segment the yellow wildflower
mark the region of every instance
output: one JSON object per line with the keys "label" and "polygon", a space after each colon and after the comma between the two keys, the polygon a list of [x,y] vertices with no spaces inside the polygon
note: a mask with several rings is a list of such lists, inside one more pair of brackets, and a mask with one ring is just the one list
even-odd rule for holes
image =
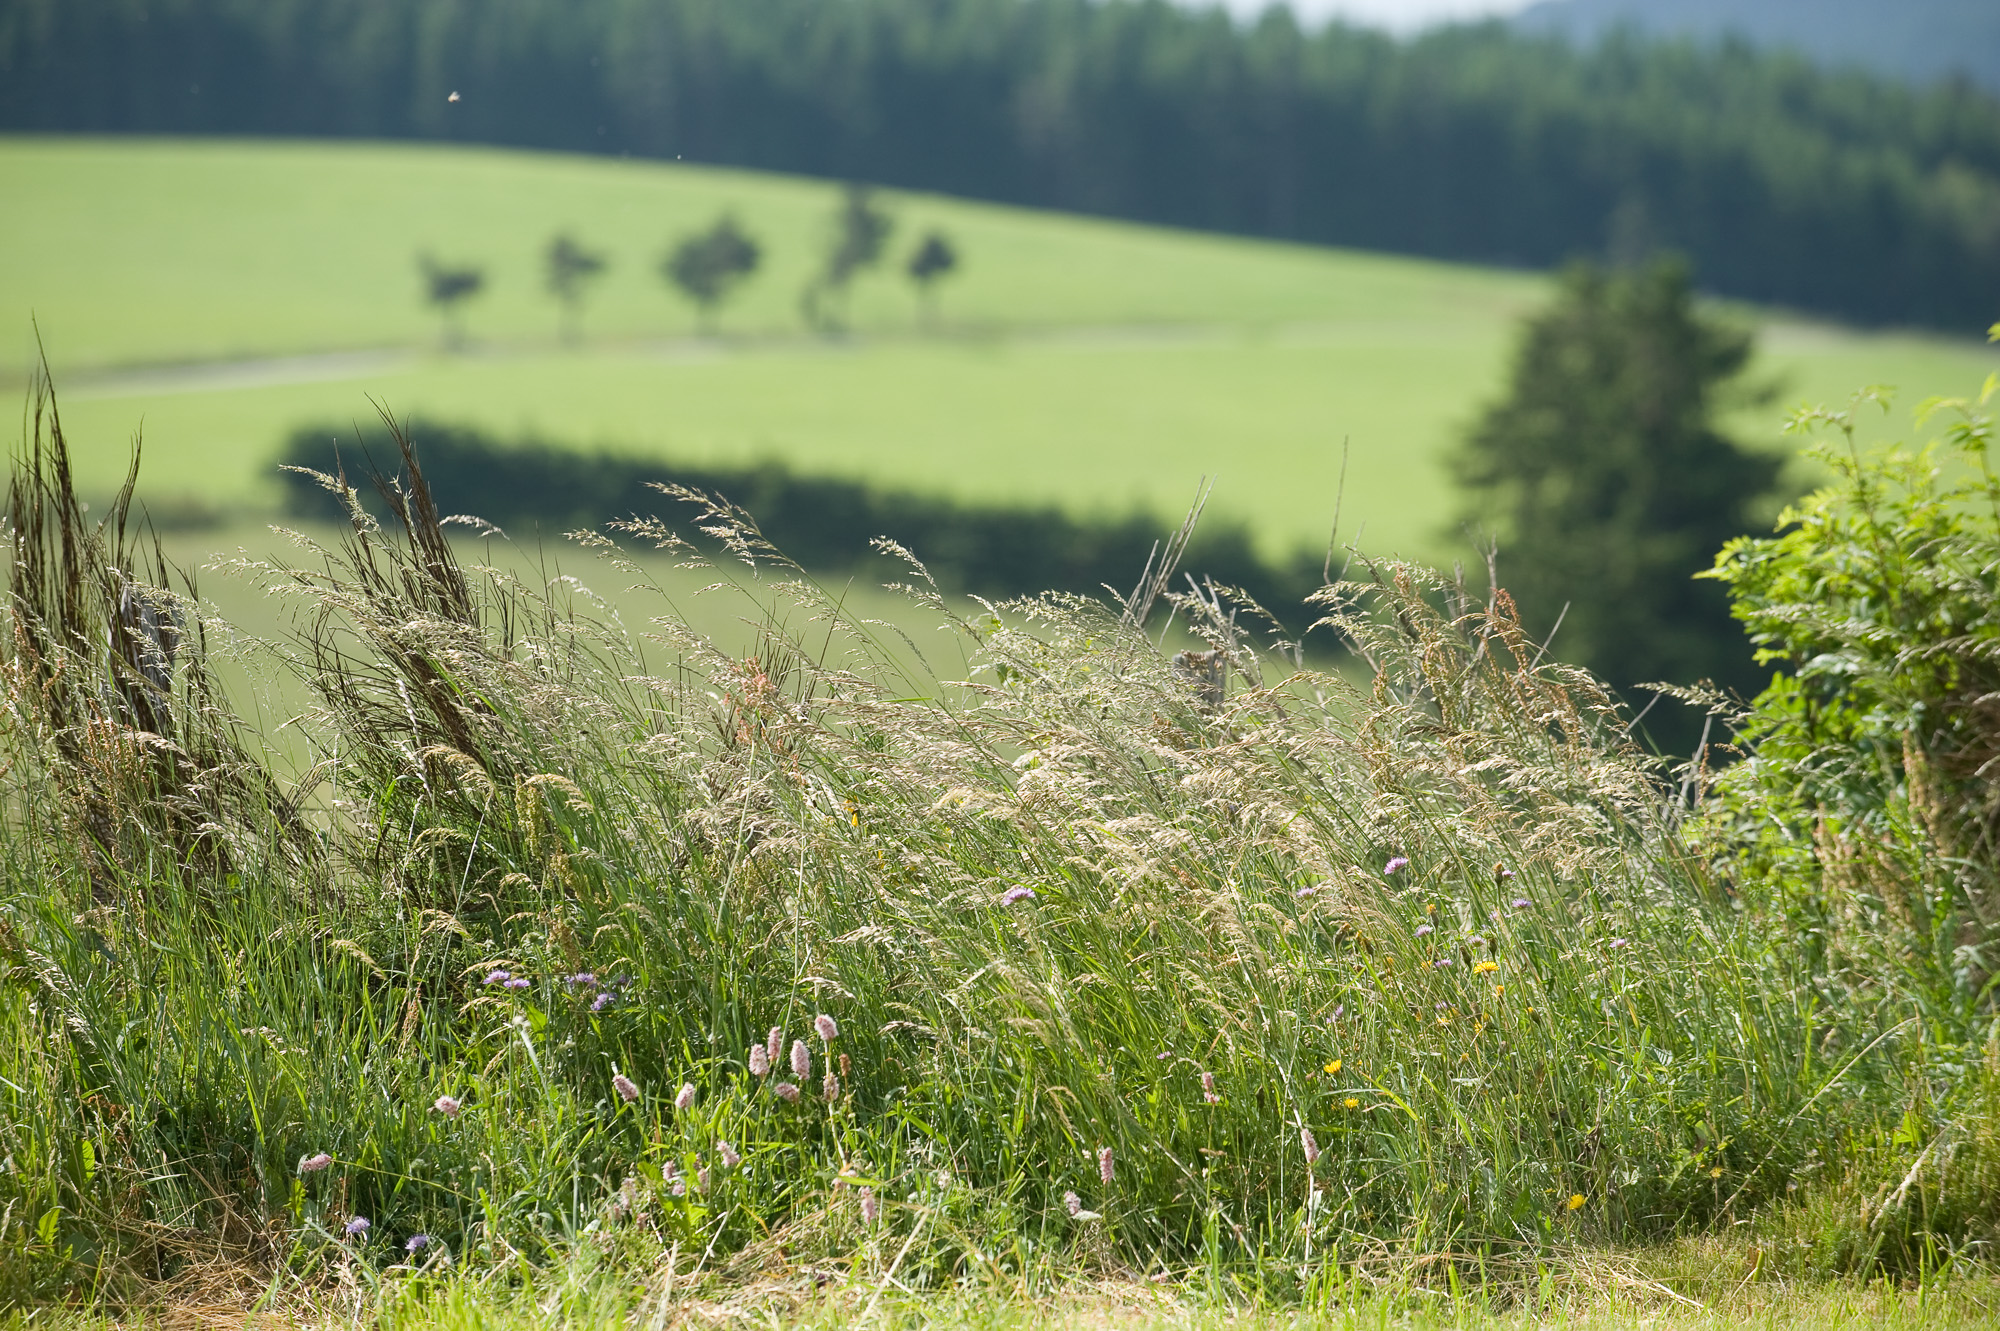
{"label": "yellow wildflower", "polygon": [[1331,1075],[1339,1073],[1343,1064],[1341,1059],[1335,1058],[1330,1061],[1325,1065],[1324,1070],[1326,1074]]}
{"label": "yellow wildflower", "polygon": [[1572,1212],[1579,1209],[1585,1205],[1586,1199],[1583,1194],[1578,1193],[1570,1196],[1567,1203],[1567,1209]]}
{"label": "yellow wildflower", "polygon": [[1709,1177],[1712,1179],[1720,1178],[1724,1171],[1720,1166],[1712,1168],[1709,1172]]}
{"label": "yellow wildflower", "polygon": [[1353,1097],[1347,1097],[1343,1102],[1343,1107],[1349,1109],[1354,1109],[1359,1107],[1359,1102],[1357,1098]]}
{"label": "yellow wildflower", "polygon": [[1489,973],[1497,971],[1499,968],[1497,962],[1489,960],[1479,962],[1474,968],[1474,973]]}

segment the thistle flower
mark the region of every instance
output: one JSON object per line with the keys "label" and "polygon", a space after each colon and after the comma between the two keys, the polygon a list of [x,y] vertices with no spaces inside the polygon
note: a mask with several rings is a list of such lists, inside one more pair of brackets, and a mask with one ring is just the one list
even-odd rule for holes
{"label": "thistle flower", "polygon": [[1420,937],[1426,936],[1433,932],[1433,926],[1427,923],[1418,927],[1414,932],[1415,936]]}
{"label": "thistle flower", "polygon": [[356,1238],[365,1237],[371,1227],[371,1221],[365,1216],[356,1215],[349,1220],[344,1227],[344,1232],[347,1236]]}
{"label": "thistle flower", "polygon": [[1434,968],[1448,968],[1454,965],[1453,959],[1447,957],[1438,959],[1432,963]]}
{"label": "thistle flower", "polygon": [[765,1047],[759,1044],[751,1046],[748,1052],[748,1067],[752,1075],[759,1078],[766,1076],[771,1071],[771,1063]]}
{"label": "thistle flower", "polygon": [[1105,1146],[1098,1151],[1098,1163],[1101,1180],[1107,1187],[1113,1182],[1114,1160],[1113,1148]]}
{"label": "thistle flower", "polygon": [[791,1105],[799,1101],[801,1093],[799,1087],[789,1082],[779,1081],[772,1085],[772,1092]]}
{"label": "thistle flower", "polygon": [[679,1090],[674,1101],[674,1106],[677,1111],[685,1111],[693,1105],[696,1097],[696,1088],[690,1083],[684,1083]]}
{"label": "thistle flower", "polygon": [[1063,1198],[1065,1207],[1068,1213],[1073,1219],[1081,1215],[1082,1205],[1079,1196],[1073,1191],[1066,1191]]}
{"label": "thistle flower", "polygon": [[456,1098],[449,1095],[440,1095],[433,1103],[433,1109],[449,1118],[458,1116],[462,1108],[462,1102]]}
{"label": "thistle flower", "polygon": [[766,1044],[766,1052],[768,1060],[772,1065],[776,1065],[781,1055],[783,1047],[784,1032],[781,1027],[774,1026],[768,1033]]}
{"label": "thistle flower", "polygon": [[1385,875],[1392,876],[1407,866],[1410,862],[1408,858],[1400,855],[1391,858],[1387,863],[1384,870]]}
{"label": "thistle flower", "polygon": [[1302,1127],[1300,1132],[1301,1142],[1306,1161],[1309,1166],[1315,1163],[1321,1154],[1314,1135],[1310,1129]]}
{"label": "thistle flower", "polygon": [[490,972],[484,979],[484,984],[490,986],[507,982],[512,977],[509,971],[496,969]]}
{"label": "thistle flower", "polygon": [[742,1158],[730,1142],[718,1139],[716,1146],[719,1158],[726,1169],[735,1169],[741,1162]]}
{"label": "thistle flower", "polygon": [[329,1167],[333,1162],[333,1157],[323,1152],[307,1157],[302,1157],[297,1166],[299,1173],[312,1173],[321,1171]]}
{"label": "thistle flower", "polygon": [[811,1067],[811,1053],[803,1039],[792,1042],[790,1054],[790,1066],[795,1076],[802,1080],[809,1078]]}
{"label": "thistle flower", "polygon": [[823,1098],[830,1102],[838,1099],[840,1091],[840,1083],[838,1077],[830,1071],[823,1077],[822,1092]]}
{"label": "thistle flower", "polygon": [[530,980],[520,977],[507,979],[503,984],[504,988],[515,991],[524,990],[530,987]]}
{"label": "thistle flower", "polygon": [[591,1011],[596,1012],[601,1012],[608,1008],[615,1000],[615,994],[609,990],[599,991],[591,1004]]}
{"label": "thistle flower", "polygon": [[621,1073],[615,1073],[612,1079],[612,1083],[616,1091],[623,1100],[628,1103],[636,1101],[640,1095],[640,1089],[637,1084]]}
{"label": "thistle flower", "polygon": [[864,1187],[859,1190],[860,1207],[864,1223],[873,1226],[879,1218],[879,1201],[871,1188]]}
{"label": "thistle flower", "polygon": [[1037,899],[1037,893],[1031,888],[1024,886],[1015,886],[1002,895],[1000,901],[1003,906],[1012,906],[1024,900],[1032,900]]}
{"label": "thistle flower", "polygon": [[418,1233],[411,1236],[405,1243],[405,1252],[413,1254],[420,1252],[429,1246],[432,1241],[427,1234]]}
{"label": "thistle flower", "polygon": [[814,1018],[815,1029],[822,1041],[830,1043],[838,1038],[838,1028],[836,1022],[830,1015],[820,1014]]}
{"label": "thistle flower", "polygon": [[1528,907],[1532,904],[1531,900],[1527,898],[1517,898],[1512,900],[1510,904],[1513,909],[1524,909]]}

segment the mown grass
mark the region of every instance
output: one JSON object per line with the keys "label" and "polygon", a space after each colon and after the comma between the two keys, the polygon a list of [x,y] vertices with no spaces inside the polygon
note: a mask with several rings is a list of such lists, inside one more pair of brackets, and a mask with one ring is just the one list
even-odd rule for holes
{"label": "mown grass", "polygon": [[[796,467],[971,498],[1056,502],[1079,514],[1136,503],[1168,515],[1182,510],[1201,475],[1219,476],[1218,512],[1254,515],[1269,555],[1326,543],[1347,455],[1345,512],[1369,549],[1449,562],[1470,550],[1452,536],[1446,454],[1457,434],[1503,383],[1513,320],[1545,291],[1535,275],[1197,235],[931,198],[892,196],[904,243],[934,223],[958,236],[968,262],[944,291],[945,335],[919,335],[908,284],[889,272],[863,278],[854,295],[858,338],[833,346],[802,338],[795,303],[833,195],[826,183],[687,167],[423,146],[10,139],[0,143],[0,186],[33,203],[0,219],[0,316],[13,320],[25,363],[29,312],[39,315],[58,369],[381,346],[412,349],[403,363],[281,371],[274,383],[220,386],[197,379],[69,381],[85,487],[103,495],[122,477],[123,441],[144,423],[150,491],[183,507],[227,511],[273,503],[267,462],[281,439],[301,422],[371,416],[369,392],[405,413],[709,463],[778,455]],[[1974,342],[1775,326],[1758,373],[1785,385],[1779,401],[1734,416],[1739,431],[1774,448],[1789,404],[1842,398],[1859,381],[1894,382],[1910,403],[1983,376],[1993,356]],[[723,317],[733,342],[690,344],[691,316],[650,271],[668,237],[732,205],[769,241],[769,264]],[[413,256],[420,246],[490,263],[496,287],[469,312],[477,354],[445,360],[420,352],[437,338],[418,301]],[[536,249],[560,225],[612,250],[617,263],[591,307],[585,349],[554,347],[555,308],[540,292]]]}

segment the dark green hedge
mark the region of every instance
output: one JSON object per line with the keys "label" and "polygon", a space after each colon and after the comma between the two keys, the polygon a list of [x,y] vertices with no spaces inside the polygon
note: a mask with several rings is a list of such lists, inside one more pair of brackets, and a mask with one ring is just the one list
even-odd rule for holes
{"label": "dark green hedge", "polygon": [[[874,537],[891,536],[915,553],[945,588],[1001,597],[1057,589],[1096,594],[1107,584],[1129,591],[1155,544],[1170,535],[1174,522],[1141,512],[1103,519],[1076,518],[1053,507],[966,504],[939,496],[880,489],[850,480],[798,475],[776,461],[748,467],[692,467],[607,452],[581,452],[533,440],[501,441],[473,429],[416,422],[407,427],[421,466],[443,513],[476,515],[524,537],[536,526],[545,535],[638,513],[659,515],[696,540],[692,510],[647,484],[666,480],[725,496],[752,514],[766,538],[807,568],[903,577],[902,567],[870,550]],[[1182,565],[1183,570],[1247,592],[1295,629],[1311,621],[1302,600],[1320,585],[1321,561],[1302,553],[1280,566],[1259,556],[1246,526],[1211,518],[1201,525]],[[280,463],[344,475],[363,492],[375,467],[394,475],[401,458],[384,430],[315,426],[295,430],[282,449]],[[338,502],[311,477],[284,471],[289,507],[297,517],[339,518]]]}

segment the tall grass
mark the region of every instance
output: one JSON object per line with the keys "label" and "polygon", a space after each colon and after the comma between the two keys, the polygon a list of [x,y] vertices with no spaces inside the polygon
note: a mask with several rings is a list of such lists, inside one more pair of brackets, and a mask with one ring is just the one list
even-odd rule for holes
{"label": "tall grass", "polygon": [[[1682,790],[1634,747],[1603,689],[1524,639],[1509,602],[1411,565],[1376,565],[1319,593],[1319,607],[1368,668],[1351,676],[1305,670],[1293,645],[1253,641],[1254,607],[1174,574],[1175,542],[1122,604],[1046,595],[955,618],[912,560],[909,591],[978,662],[965,680],[911,668],[722,501],[694,495],[730,560],[713,565],[719,596],[753,576],[791,598],[746,660],[695,635],[664,596],[650,624],[622,624],[570,579],[539,586],[466,559],[407,450],[381,527],[340,477],[322,477],[351,515],[342,541],[246,570],[296,603],[296,636],[272,651],[318,698],[302,725],[320,760],[282,792],[248,741],[230,751],[228,784],[192,756],[115,787],[92,785],[83,741],[178,756],[187,733],[240,734],[199,681],[204,641],[182,639],[148,717],[114,705],[122,671],[87,629],[58,657],[39,650],[24,570],[41,531],[78,552],[64,587],[101,622],[135,572],[66,499],[49,529],[23,523],[22,495],[67,493],[65,449],[53,414],[17,474],[0,995],[0,1298],[39,1298],[82,1285],[117,1298],[181,1280],[301,1278],[365,1290],[390,1272],[511,1271],[552,1258],[726,1280],[774,1268],[866,1272],[914,1291],[1087,1268],[1153,1273],[1286,1299],[1390,1267],[1505,1275],[1580,1241],[1642,1242],[1752,1217],[1848,1167],[1894,1123],[1923,1125],[1924,1030],[1893,1004],[1826,1006],[1812,950],[1745,913],[1681,838]],[[643,577],[627,546],[699,555],[658,521],[578,535],[612,580]],[[1926,1262],[1973,1250],[1976,1220],[1910,1227]],[[1193,626],[1216,655],[1168,658],[1157,645],[1168,615]],[[131,839],[94,832],[103,799]],[[1921,1160],[1895,1204],[1929,1195]]]}

